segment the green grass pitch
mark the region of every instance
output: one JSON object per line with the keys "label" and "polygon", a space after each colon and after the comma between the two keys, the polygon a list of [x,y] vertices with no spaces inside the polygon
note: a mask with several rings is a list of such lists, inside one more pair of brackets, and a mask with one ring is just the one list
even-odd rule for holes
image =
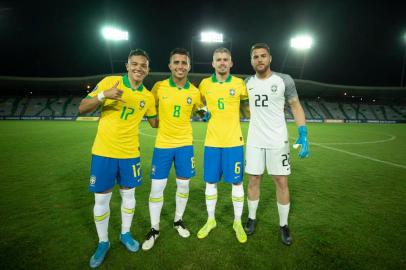
{"label": "green grass pitch", "polygon": [[[309,124],[309,139],[311,143],[311,158],[299,161],[296,150],[291,149],[292,174],[289,179],[291,198],[291,211],[289,223],[295,243],[290,248],[280,244],[274,183],[268,175],[263,179],[257,216],[259,221],[256,232],[245,245],[238,243],[232,230],[233,212],[230,186],[223,183],[219,184],[219,197],[216,210],[217,228],[204,240],[197,239],[196,234],[207,218],[202,177],[203,143],[206,123],[193,123],[197,176],[192,180],[189,201],[184,218],[193,235],[183,240],[172,227],[175,205],[175,184],[173,170],[169,178],[161,220],[161,235],[153,249],[130,254],[118,241],[120,229],[120,198],[116,187],[111,203],[109,235],[112,246],[101,269],[406,269],[406,125],[342,124]],[[0,257],[2,269],[87,269],[89,260],[97,244],[97,237],[92,215],[93,195],[87,191],[89,179],[90,151],[98,123],[89,122],[27,121],[0,121],[0,128],[0,236]],[[141,153],[144,184],[135,190],[137,203],[132,229],[133,236],[141,243],[149,229],[148,197],[150,189],[149,170],[156,131],[143,122],[140,132]],[[288,124],[292,143],[297,134],[295,125]],[[243,222],[247,219],[247,207],[245,202]],[[243,123],[243,133],[247,133],[248,124]],[[249,180],[245,175],[244,183],[245,189]]]}

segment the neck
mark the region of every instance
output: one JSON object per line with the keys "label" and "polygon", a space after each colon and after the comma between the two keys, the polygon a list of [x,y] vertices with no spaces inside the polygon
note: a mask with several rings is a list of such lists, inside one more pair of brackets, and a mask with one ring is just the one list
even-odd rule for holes
{"label": "neck", "polygon": [[230,74],[231,73],[221,74],[220,74],[216,72],[216,75],[215,75],[218,82],[222,82],[226,81]]}
{"label": "neck", "polygon": [[130,76],[128,76],[130,84],[133,89],[135,89],[139,88],[139,87],[142,83],[142,81],[136,81]]}
{"label": "neck", "polygon": [[172,77],[173,82],[177,85],[176,86],[183,88],[185,85],[187,81],[187,77],[185,77],[181,79],[177,78],[173,76]]}
{"label": "neck", "polygon": [[269,78],[272,74],[272,71],[269,69],[268,68],[265,72],[259,73],[257,71],[256,75],[258,78],[263,79]]}

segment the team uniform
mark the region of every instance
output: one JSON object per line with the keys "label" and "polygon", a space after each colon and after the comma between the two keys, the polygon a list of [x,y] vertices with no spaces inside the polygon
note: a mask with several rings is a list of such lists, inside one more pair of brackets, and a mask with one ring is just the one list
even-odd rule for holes
{"label": "team uniform", "polygon": [[243,80],[231,75],[223,82],[218,82],[214,73],[211,77],[203,79],[199,86],[199,90],[206,101],[207,109],[212,114],[208,124],[205,142],[204,161],[204,180],[209,183],[215,183],[220,181],[222,174],[225,182],[232,183],[240,183],[243,178],[243,159],[243,146],[244,142],[241,130],[240,121],[240,101],[248,99],[246,87]]}
{"label": "team uniform", "polygon": [[163,179],[167,178],[173,161],[176,171],[176,176],[184,178],[192,178],[195,174],[195,164],[194,160],[192,128],[190,118],[193,110],[202,107],[202,104],[199,90],[188,81],[183,88],[178,88],[171,77],[167,79],[156,83],[153,88],[152,91],[156,101],[159,105],[159,125],[153,157],[151,175],[151,179]]}
{"label": "team uniform", "polygon": [[138,134],[139,124],[144,116],[148,118],[153,118],[157,116],[154,97],[142,84],[136,89],[131,88],[128,76],[109,76],[100,81],[94,90],[86,98],[92,98],[96,96],[100,93],[113,87],[118,80],[119,82],[117,88],[123,90],[122,98],[125,102],[109,99],[105,99],[102,104],[101,115],[98,126],[97,134],[93,145],[92,152],[91,175],[89,189],[92,192],[102,192],[112,188],[115,184],[115,179],[122,186],[132,188],[140,185],[142,177],[140,161],[139,142]]}
{"label": "team uniform", "polygon": [[253,175],[262,175],[266,166],[269,175],[289,175],[290,171],[289,146],[287,129],[284,111],[285,101],[289,100],[297,96],[297,91],[293,80],[289,75],[280,73],[272,72],[272,75],[266,79],[259,79],[256,75],[246,78],[246,84],[248,91],[251,116],[248,132],[246,151],[246,173]]}

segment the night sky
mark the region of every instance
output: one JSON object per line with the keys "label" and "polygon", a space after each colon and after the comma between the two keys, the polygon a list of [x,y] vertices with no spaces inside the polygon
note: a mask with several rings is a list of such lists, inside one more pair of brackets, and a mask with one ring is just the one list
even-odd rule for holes
{"label": "night sky", "polygon": [[[224,33],[225,37],[231,38],[234,64],[232,74],[253,74],[249,59],[249,49],[254,42],[266,42],[270,45],[273,58],[272,69],[279,72],[289,47],[289,40],[294,34],[306,32],[313,35],[315,44],[307,56],[303,79],[327,83],[350,85],[399,86],[404,52],[406,47],[406,4],[393,4],[389,1],[266,1],[201,1],[199,5],[193,1],[167,1],[160,3],[156,1],[4,1],[0,2],[0,29],[1,55],[0,76],[29,76],[52,77],[84,76],[110,73],[110,67],[107,46],[100,33],[101,26],[110,24],[129,31],[130,41],[110,45],[116,72],[125,71],[121,63],[125,60],[130,48],[142,48],[149,52],[151,59],[151,71],[167,73],[168,53],[175,47],[191,48],[191,37],[199,35],[202,30],[211,29]],[[302,58],[297,52],[289,51],[287,68],[283,71],[298,79],[298,68]],[[210,55],[204,54],[204,46],[196,42],[194,52],[198,61],[210,61]],[[202,65],[194,69],[203,72],[213,72],[209,65]]]}

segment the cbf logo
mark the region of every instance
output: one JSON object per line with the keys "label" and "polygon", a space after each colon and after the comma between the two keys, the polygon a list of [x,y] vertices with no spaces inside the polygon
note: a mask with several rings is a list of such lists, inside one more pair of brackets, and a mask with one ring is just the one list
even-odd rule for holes
{"label": "cbf logo", "polygon": [[95,185],[96,181],[96,176],[92,175],[91,174],[90,181],[90,185]]}
{"label": "cbf logo", "polygon": [[145,101],[141,100],[143,101],[140,101],[140,108],[144,108],[145,104]]}
{"label": "cbf logo", "polygon": [[235,90],[234,89],[230,89],[229,94],[230,92],[230,96],[234,96],[235,94]]}
{"label": "cbf logo", "polygon": [[188,105],[192,104],[192,98],[191,97],[187,97],[187,104],[190,104]]}
{"label": "cbf logo", "polygon": [[277,85],[272,85],[271,88],[271,92],[273,93],[277,92]]}

